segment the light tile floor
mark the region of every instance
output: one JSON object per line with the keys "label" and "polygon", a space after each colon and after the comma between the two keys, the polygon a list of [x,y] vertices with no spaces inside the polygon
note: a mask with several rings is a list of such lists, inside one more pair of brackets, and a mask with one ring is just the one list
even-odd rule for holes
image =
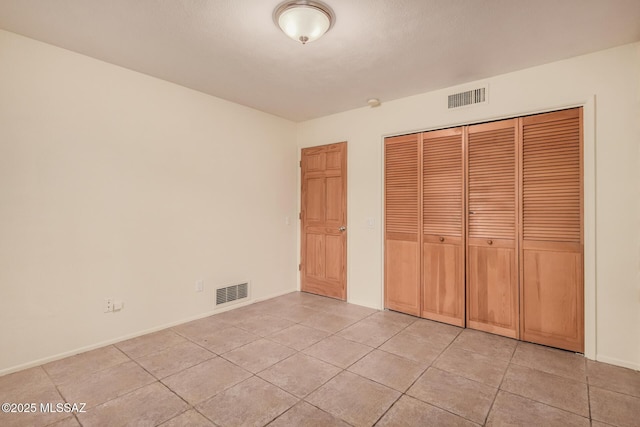
{"label": "light tile floor", "polygon": [[87,403],[86,412],[73,415],[65,412],[0,414],[0,426],[156,426],[408,426],[449,425],[640,426],[640,372],[586,360],[580,355],[386,311],[378,311],[314,295],[296,292],[16,373],[0,377],[0,401],[24,403]]}

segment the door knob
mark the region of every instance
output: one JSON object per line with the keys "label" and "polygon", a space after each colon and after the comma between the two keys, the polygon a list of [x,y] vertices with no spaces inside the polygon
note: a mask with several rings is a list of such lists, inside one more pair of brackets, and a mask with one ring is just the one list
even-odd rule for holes
{"label": "door knob", "polygon": [[440,242],[444,242],[445,238],[444,237],[440,237],[439,240]]}
{"label": "door knob", "polygon": [[342,226],[337,229],[342,232],[346,230],[346,227],[344,226]]}
{"label": "door knob", "polygon": [[488,241],[487,239],[487,243],[490,245],[494,244],[493,243],[493,241],[489,239]]}

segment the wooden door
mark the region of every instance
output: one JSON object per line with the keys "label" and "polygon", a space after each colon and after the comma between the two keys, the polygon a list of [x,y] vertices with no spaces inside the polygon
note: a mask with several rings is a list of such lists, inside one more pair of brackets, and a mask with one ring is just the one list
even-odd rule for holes
{"label": "wooden door", "polygon": [[580,352],[584,351],[583,250],[582,141],[582,108],[521,118],[522,134],[522,231],[521,256],[522,260],[521,279],[521,335],[524,340]]}
{"label": "wooden door", "polygon": [[301,291],[346,300],[346,249],[347,237],[346,226],[347,222],[346,213],[347,146],[345,142],[325,146],[302,149],[301,172],[302,179],[301,222]]}
{"label": "wooden door", "polygon": [[463,225],[464,217],[464,175],[463,132],[461,127],[424,133],[422,137],[422,268],[422,300],[421,317],[461,326],[465,324],[464,308],[465,294],[464,270],[465,266]]}
{"label": "wooden door", "polygon": [[420,312],[420,214],[420,201],[421,133],[385,139],[385,250],[384,254],[385,286],[385,307],[394,310],[418,316]]}
{"label": "wooden door", "polygon": [[517,119],[499,121],[467,127],[467,174],[467,205],[468,209],[467,224],[467,325],[472,328],[515,338],[519,336],[519,326],[517,250],[517,176]]}

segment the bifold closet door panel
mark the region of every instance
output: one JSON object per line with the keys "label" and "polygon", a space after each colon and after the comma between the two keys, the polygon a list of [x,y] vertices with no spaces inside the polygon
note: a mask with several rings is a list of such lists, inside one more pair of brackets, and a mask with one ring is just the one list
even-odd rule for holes
{"label": "bifold closet door panel", "polygon": [[385,297],[385,308],[419,316],[420,314],[420,239],[419,232],[421,223],[420,212],[420,166],[421,134],[385,138]]}
{"label": "bifold closet door panel", "polygon": [[518,315],[519,311],[517,253],[517,209],[518,205],[517,188],[518,169],[517,164],[517,118],[467,127],[467,237],[467,325],[472,328],[515,338],[519,336]]}
{"label": "bifold closet door panel", "polygon": [[422,133],[422,192],[423,196],[422,221],[423,236],[422,265],[422,308],[421,317],[461,326],[465,325],[464,306],[465,301],[463,226],[464,175],[463,134],[462,127]]}
{"label": "bifold closet door panel", "polygon": [[524,340],[580,352],[584,351],[583,241],[582,138],[582,108],[567,110],[522,118],[522,218],[521,335]]}

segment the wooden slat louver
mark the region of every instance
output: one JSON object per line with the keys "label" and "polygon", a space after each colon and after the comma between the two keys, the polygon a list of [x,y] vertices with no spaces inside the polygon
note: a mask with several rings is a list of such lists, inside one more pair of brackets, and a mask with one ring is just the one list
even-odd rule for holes
{"label": "wooden slat louver", "polygon": [[463,171],[461,135],[461,130],[457,135],[453,135],[436,138],[425,138],[423,144],[423,234],[429,234],[462,237],[462,204],[463,196],[462,175]]}
{"label": "wooden slat louver", "polygon": [[523,236],[525,240],[574,242],[581,243],[581,162],[579,117],[575,114],[571,117],[565,117],[555,121],[541,122],[537,116],[523,119]]}
{"label": "wooden slat louver", "polygon": [[404,141],[400,143],[390,143],[386,145],[385,160],[385,193],[386,209],[385,216],[387,233],[417,233],[418,229],[418,141],[416,136],[415,140]]}
{"label": "wooden slat louver", "polygon": [[498,238],[513,239],[515,234],[515,212],[516,208],[515,191],[516,180],[515,169],[515,143],[514,128],[510,127],[469,134],[468,176],[469,194],[468,204],[469,216],[469,238]]}

